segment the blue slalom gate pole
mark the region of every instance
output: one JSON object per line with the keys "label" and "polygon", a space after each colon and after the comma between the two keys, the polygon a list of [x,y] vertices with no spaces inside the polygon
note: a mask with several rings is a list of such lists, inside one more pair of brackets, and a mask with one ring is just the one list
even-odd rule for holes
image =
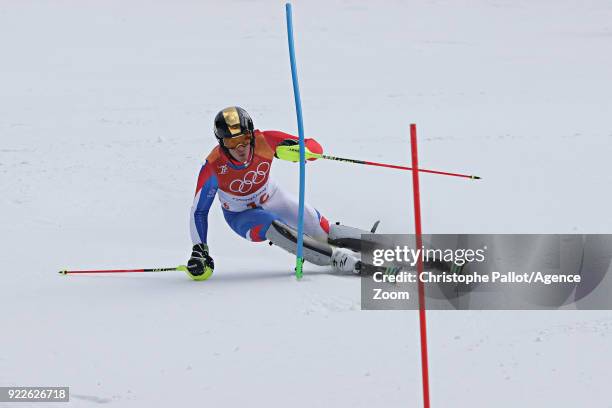
{"label": "blue slalom gate pole", "polygon": [[305,153],[303,121],[300,94],[298,82],[293,34],[292,11],[292,7],[290,3],[286,3],[286,14],[288,41],[291,68],[294,97],[297,116],[300,154],[299,208],[298,219],[298,238],[296,256],[296,264],[295,273],[298,280],[302,278],[303,274],[302,268],[303,266],[303,234],[304,212],[305,190]]}

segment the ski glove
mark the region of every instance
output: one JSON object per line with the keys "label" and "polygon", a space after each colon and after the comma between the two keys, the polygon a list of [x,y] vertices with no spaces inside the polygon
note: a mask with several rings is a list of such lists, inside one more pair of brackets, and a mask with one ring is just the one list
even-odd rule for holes
{"label": "ski glove", "polygon": [[[300,149],[298,140],[290,139],[286,139],[277,145],[275,153],[275,157],[280,159],[289,161],[294,162],[298,162],[299,160]],[[305,156],[307,160],[313,160],[321,157],[321,155],[314,153],[305,146]]]}
{"label": "ski glove", "polygon": [[207,244],[201,243],[193,246],[191,256],[187,264],[187,273],[193,280],[200,281],[207,280],[213,274],[214,268],[214,262],[212,258],[209,254]]}

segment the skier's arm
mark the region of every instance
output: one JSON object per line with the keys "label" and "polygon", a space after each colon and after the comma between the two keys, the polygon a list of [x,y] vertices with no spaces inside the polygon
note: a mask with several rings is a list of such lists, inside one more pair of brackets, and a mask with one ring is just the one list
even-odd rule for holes
{"label": "skier's arm", "polygon": [[[268,130],[263,132],[266,141],[273,151],[278,152],[278,148],[283,148],[283,146],[292,146],[298,144],[298,137],[279,131]],[[323,147],[314,139],[308,138],[304,140],[307,152],[318,154],[323,154]],[[290,158],[286,158],[286,160],[295,161],[300,159],[294,160]],[[315,158],[309,158],[310,161],[317,159]],[[276,157],[285,158],[279,156]]]}
{"label": "skier's arm", "polygon": [[206,280],[212,275],[214,268],[214,262],[208,253],[207,236],[208,223],[207,220],[208,214],[218,187],[218,182],[212,167],[207,161],[202,167],[199,173],[195,196],[191,211],[190,222],[191,235],[193,246],[191,256],[187,264],[187,274],[194,280]]}
{"label": "skier's arm", "polygon": [[218,182],[212,167],[207,160],[201,168],[198,178],[195,196],[191,211],[190,228],[192,241],[194,245],[207,242],[207,236],[208,224],[207,217],[218,187]]}

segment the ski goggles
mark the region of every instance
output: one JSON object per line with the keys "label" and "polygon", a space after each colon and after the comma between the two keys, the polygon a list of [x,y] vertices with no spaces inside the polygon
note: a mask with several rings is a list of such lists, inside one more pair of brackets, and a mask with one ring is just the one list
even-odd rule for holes
{"label": "ski goggles", "polygon": [[252,132],[248,132],[229,138],[223,138],[223,144],[226,148],[230,149],[234,149],[242,145],[249,145],[253,138]]}

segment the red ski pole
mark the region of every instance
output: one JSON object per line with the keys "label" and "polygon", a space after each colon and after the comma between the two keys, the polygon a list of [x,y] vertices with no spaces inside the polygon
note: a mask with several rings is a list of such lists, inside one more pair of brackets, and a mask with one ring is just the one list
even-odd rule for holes
{"label": "red ski pole", "polygon": [[155,272],[178,271],[186,271],[187,267],[183,265],[180,265],[176,267],[164,268],[156,268],[134,269],[129,269],[95,270],[62,270],[58,273],[64,275],[75,274],[95,274],[118,273],[144,273]]}
{"label": "red ski pole", "polygon": [[[322,159],[345,162],[349,163],[376,166],[409,171],[413,170],[412,167],[369,161],[347,158],[340,157],[316,153],[311,152],[307,150],[305,155],[306,159]],[[474,175],[465,174],[420,168],[416,171],[426,173],[450,176],[472,179],[481,179],[481,177]],[[299,147],[289,146],[285,150],[285,152],[299,153]],[[300,161],[292,156],[285,157],[281,155],[278,155],[279,158],[290,161]]]}
{"label": "red ski pole", "polygon": [[[321,158],[330,160],[341,161],[352,163],[383,167],[396,169],[403,170],[413,170],[413,167],[402,166],[390,164],[368,161],[344,158],[333,156],[325,155],[321,155]],[[459,177],[473,179],[482,179],[479,176],[449,172],[419,168],[418,171],[420,172],[443,175]]]}

